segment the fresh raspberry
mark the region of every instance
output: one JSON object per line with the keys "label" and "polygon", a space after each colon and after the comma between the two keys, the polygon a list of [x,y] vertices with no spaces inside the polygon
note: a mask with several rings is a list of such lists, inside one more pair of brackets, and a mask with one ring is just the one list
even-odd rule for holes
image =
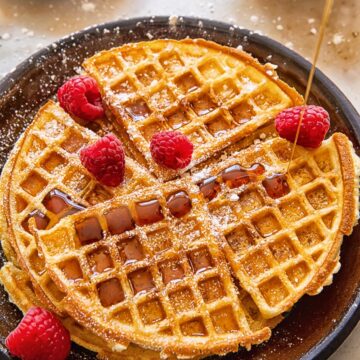
{"label": "fresh raspberry", "polygon": [[307,106],[299,106],[287,109],[278,114],[275,120],[275,126],[277,131],[281,137],[293,142],[295,141],[296,133],[302,111],[303,109],[303,116],[298,139],[297,144],[305,147],[314,148],[319,147],[330,127],[330,121],[328,112],[323,107],[312,105]]}
{"label": "fresh raspberry", "polygon": [[193,145],[187,137],[181,133],[177,131],[163,131],[165,132],[160,132],[153,135],[150,146],[151,154],[155,162],[158,164],[175,170],[185,168],[190,162],[192,157],[193,149]]}
{"label": "fresh raspberry", "polygon": [[55,316],[54,314],[40,307],[31,307],[14,331],[12,331],[6,339],[5,343],[11,354],[23,360],[62,360],[66,359],[69,353],[71,344],[69,332]]}
{"label": "fresh raspberry", "polygon": [[65,111],[85,121],[92,121],[104,116],[104,110],[102,106],[102,100],[98,85],[93,78],[86,76],[75,76],[63,84],[58,90],[57,94],[60,105]]}
{"label": "fresh raspberry", "polygon": [[125,153],[121,142],[114,135],[110,133],[97,141],[93,144],[81,149],[80,154],[80,159],[82,164],[88,171],[94,175],[96,179],[105,185],[114,187],[119,185],[124,180],[125,166]]}

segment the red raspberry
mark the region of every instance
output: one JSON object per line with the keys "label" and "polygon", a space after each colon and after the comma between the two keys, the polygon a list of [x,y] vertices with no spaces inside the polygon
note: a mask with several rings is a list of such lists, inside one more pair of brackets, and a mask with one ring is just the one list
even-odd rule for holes
{"label": "red raspberry", "polygon": [[58,90],[57,94],[59,102],[62,108],[67,112],[86,121],[92,121],[104,116],[104,110],[102,106],[102,101],[100,92],[97,83],[93,78],[86,76],[75,76],[63,84]]}
{"label": "red raspberry", "polygon": [[330,127],[330,121],[328,112],[323,107],[312,105],[307,106],[299,106],[287,109],[278,114],[275,120],[275,126],[277,131],[281,137],[293,142],[295,141],[296,133],[300,118],[301,112],[303,109],[303,119],[301,125],[297,144],[305,147],[314,148],[319,147]]}
{"label": "red raspberry", "polygon": [[124,180],[125,166],[125,155],[122,144],[114,135],[110,133],[97,141],[93,144],[81,149],[80,154],[80,159],[82,164],[88,171],[94,175],[96,179],[105,185],[115,187],[119,185]]}
{"label": "red raspberry", "polygon": [[14,331],[12,331],[6,339],[5,343],[11,354],[23,360],[62,360],[66,359],[69,353],[71,344],[69,332],[55,316],[54,314],[40,307],[31,307]]}
{"label": "red raspberry", "polygon": [[187,137],[180,132],[176,131],[165,131],[154,134],[151,140],[150,148],[152,157],[157,164],[170,168],[175,170],[184,168],[189,165],[192,157],[193,149],[193,145]]}

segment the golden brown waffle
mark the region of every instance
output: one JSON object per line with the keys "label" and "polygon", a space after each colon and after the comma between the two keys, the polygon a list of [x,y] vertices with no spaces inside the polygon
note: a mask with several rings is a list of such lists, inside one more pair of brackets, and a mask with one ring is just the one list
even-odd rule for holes
{"label": "golden brown waffle", "polygon": [[[160,181],[175,178],[180,173],[166,170],[153,163],[149,153],[149,140],[156,131],[175,129],[187,134],[195,146],[193,161],[189,166],[193,182],[216,175],[235,163],[249,167],[258,161],[265,166],[266,173],[251,177],[251,182],[242,187],[229,189],[218,176],[220,192],[208,203],[210,215],[194,185],[184,184],[190,179],[156,186],[145,192],[144,188],[155,185],[155,179],[132,160],[127,159],[126,180],[123,186],[114,189],[101,186],[79,163],[78,149],[99,136],[77,124],[52,101],[42,108],[33,123],[18,142],[2,174],[0,188],[4,211],[0,217],[1,233],[10,239],[1,243],[10,262],[0,271],[0,278],[13,298],[24,308],[32,302],[42,304],[63,316],[63,321],[77,343],[97,352],[102,359],[159,359],[160,352],[142,350],[130,341],[161,351],[163,356],[189,357],[234,351],[240,345],[246,346],[266,340],[282,317],[276,315],[288,310],[304,293],[315,294],[330,282],[339,264],[339,250],[343,235],[351,232],[356,219],[358,198],[356,158],[347,137],[337,134],[315,151],[308,151],[299,147],[288,178],[289,193],[275,200],[268,196],[261,183],[265,176],[285,170],[289,154],[289,143],[276,138],[249,148],[250,144],[274,131],[270,122],[281,109],[303,103],[300,95],[278,79],[272,68],[262,66],[247,54],[203,40],[160,41],[132,44],[100,53],[85,62],[85,69],[99,82],[104,98],[108,118],[90,125],[98,134],[105,134],[111,127],[124,144],[127,155],[150,168]],[[104,214],[111,207],[126,203],[134,216],[136,198],[143,200],[152,195],[159,198],[165,218],[155,224],[139,226],[125,234],[108,235],[132,226],[132,220],[120,226],[113,219],[127,216],[126,211]],[[164,200],[176,188],[188,191],[192,202],[191,215],[178,219],[171,216]],[[74,223],[83,238],[95,231],[98,241],[71,248],[72,241],[80,245],[73,229]],[[47,245],[44,259],[30,230],[39,227]],[[223,248],[227,259],[240,283],[229,274],[223,253]],[[70,242],[56,235],[60,232],[69,234]],[[89,223],[78,225],[79,220],[90,215]],[[147,204],[153,218],[156,206]],[[144,286],[144,293],[134,294],[137,288]],[[196,262],[205,268],[197,274]],[[200,226],[203,237],[197,238]],[[55,188],[59,192],[48,195]]]}
{"label": "golden brown waffle", "polygon": [[[39,231],[37,239],[44,254],[48,272],[65,294],[66,309],[72,317],[96,333],[115,341],[132,341],[143,347],[161,351],[164,356],[174,354],[180,357],[212,354],[236,351],[239,345],[248,347],[269,338],[271,325],[278,322],[278,318],[267,322],[260,316],[254,304],[244,290],[239,297],[216,237],[216,229],[211,226],[205,205],[196,186],[187,184],[188,180],[184,180],[160,185],[106,202],[65,218],[52,229]],[[122,218],[122,227],[115,221]]]}
{"label": "golden brown waffle", "polygon": [[[32,274],[33,288],[37,294],[38,299],[42,299],[47,307],[60,314],[66,315],[61,305],[61,293],[46,273],[43,260],[39,254],[33,236],[22,227],[23,219],[27,217],[26,209],[29,213],[36,209],[36,205],[43,200],[35,196],[33,200],[27,193],[25,197],[29,203],[19,216],[16,211],[16,217],[10,218],[10,202],[19,199],[23,199],[22,193],[19,189],[19,184],[29,172],[36,173],[38,167],[41,175],[44,168],[50,173],[43,177],[48,181],[49,186],[53,186],[74,198],[78,198],[80,203],[86,206],[98,201],[103,201],[115,195],[119,195],[154,183],[153,178],[137,165],[134,161],[127,159],[126,179],[122,187],[114,189],[103,187],[95,181],[79,163],[77,152],[81,146],[99,138],[93,133],[76,124],[66,113],[53,102],[49,102],[42,108],[26,133],[17,143],[3,170],[0,188],[5,211],[1,212],[2,247],[8,259],[16,264],[19,257],[21,264]],[[104,341],[84,330],[85,334],[81,335],[81,326],[69,318],[65,318],[65,322],[75,341],[91,350],[99,352],[98,344],[102,345]],[[9,242],[9,237],[16,242],[20,236],[26,239],[29,244],[25,253],[16,254]],[[137,358],[137,351],[133,352],[137,347],[131,345],[126,352],[121,354],[121,359],[128,359]],[[63,133],[57,138],[48,137],[44,127],[52,125],[51,131],[58,133],[57,126]],[[57,186],[61,179],[76,173],[80,176],[65,185]],[[48,211],[42,206],[41,210],[50,219],[49,226],[55,224],[57,220],[55,215]],[[111,344],[100,351],[105,356],[112,358],[116,355],[111,354]],[[36,157],[38,161],[31,160],[32,168],[23,170],[25,161]],[[158,358],[160,354],[144,351],[149,359]],[[39,153],[38,143],[43,143],[44,153]],[[78,192],[77,186],[85,187],[84,191]],[[141,175],[139,179],[132,174],[135,173]],[[85,177],[89,179],[87,185],[84,181]],[[53,124],[56,118],[58,125]],[[23,156],[26,148],[27,156]],[[16,299],[21,299],[20,294]],[[60,171],[54,171],[59,167]],[[66,147],[66,151],[61,149]],[[59,163],[60,159],[64,163]]]}
{"label": "golden brown waffle", "polygon": [[[160,360],[160,354],[149,350],[139,348],[138,346],[131,344],[123,353],[113,353],[111,349],[107,343],[84,328],[69,317],[61,318],[62,323],[69,331],[71,335],[71,339],[78,344],[88,349],[97,353],[99,359],[120,360],[136,360],[140,359],[147,360]],[[32,306],[39,306],[44,307],[44,305],[40,302],[33,289],[32,283],[27,273],[8,262],[0,270],[0,281],[3,285],[8,293],[11,301],[25,314]]]}
{"label": "golden brown waffle", "polygon": [[[39,112],[20,140],[12,155],[13,167],[7,167],[9,174],[9,182],[6,187],[3,198],[4,211],[8,224],[8,236],[16,252],[22,268],[29,272],[30,276],[43,290],[44,296],[42,300],[46,302],[45,296],[49,297],[48,305],[58,304],[62,296],[44,270],[44,260],[39,255],[35,241],[28,229],[28,222],[29,214],[35,215],[39,220],[39,226],[52,227],[61,217],[95,203],[104,201],[112,197],[154,184],[154,179],[131,159],[126,159],[125,181],[121,186],[114,188],[106,187],[99,184],[80,163],[78,152],[81,147],[98,139],[97,135],[74,122],[59,106],[49,101]],[[56,189],[58,196],[46,196]],[[56,202],[43,202],[55,198]],[[53,310],[58,311],[59,307],[55,306]]]}
{"label": "golden brown waffle", "polygon": [[277,78],[275,72],[268,67],[261,66],[254,58],[244,52],[203,40],[186,39],[181,41],[171,40],[160,40],[130,44],[117,48],[99,53],[84,62],[84,69],[98,81],[106,104],[112,113],[119,133],[126,132],[147,162],[150,168],[160,179],[172,179],[179,173],[161,168],[152,160],[149,150],[149,142],[155,132],[172,129],[181,131],[188,136],[194,145],[193,161],[188,168],[212,155],[238,139],[246,136],[275,117],[282,110],[288,107],[301,104],[303,99],[296,91]]}
{"label": "golden brown waffle", "polygon": [[291,150],[291,143],[277,137],[237,152],[233,151],[226,160],[214,162],[192,174],[192,180],[197,183],[208,201],[208,206],[213,220],[221,229],[226,239],[223,246],[226,256],[242,286],[250,293],[264,317],[270,318],[288,310],[305,293],[316,293],[332,274],[338,263],[338,255],[343,235],[349,235],[357,220],[358,208],[358,160],[351,143],[345,135],[336,133],[327,140],[317,150],[308,150],[298,146],[284,185],[279,193],[275,194],[275,179],[283,181],[283,177],[271,178],[275,174],[285,174]]}

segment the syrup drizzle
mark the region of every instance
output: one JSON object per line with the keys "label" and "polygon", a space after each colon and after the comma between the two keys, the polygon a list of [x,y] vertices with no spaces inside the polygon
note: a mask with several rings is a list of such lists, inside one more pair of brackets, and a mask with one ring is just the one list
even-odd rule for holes
{"label": "syrup drizzle", "polygon": [[[306,90],[304,98],[304,107],[308,101],[313,80],[320,51],[321,46],[324,38],[325,30],[331,11],[333,4],[333,0],[326,0],[324,7],[321,23],[319,29],[319,33],[314,53],[313,57],[312,66],[308,78]],[[297,128],[295,139],[292,147],[291,156],[287,168],[286,173],[288,173],[294,154],[299,135],[300,129],[303,121],[304,109],[301,110],[299,122]]]}
{"label": "syrup drizzle", "polygon": [[266,177],[262,182],[263,185],[267,193],[271,198],[276,199],[281,197],[284,196],[290,192],[290,189],[288,184],[286,180],[286,174],[274,174],[274,175]]}

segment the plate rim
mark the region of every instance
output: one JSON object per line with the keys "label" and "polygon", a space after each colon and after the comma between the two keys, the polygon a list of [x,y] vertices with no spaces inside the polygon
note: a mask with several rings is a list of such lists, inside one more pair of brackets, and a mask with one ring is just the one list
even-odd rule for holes
{"label": "plate rim", "polygon": [[[150,27],[155,26],[170,26],[169,21],[171,15],[135,17],[128,19],[121,19],[93,25],[65,36],[51,43],[47,46],[37,51],[22,61],[11,71],[6,74],[0,81],[0,106],[2,97],[6,99],[7,92],[16,85],[16,80],[38,60],[49,55],[62,47],[72,44],[87,34],[93,34],[102,31],[119,27],[128,28],[134,28],[138,22]],[[233,37],[251,38],[250,42],[263,46],[292,61],[305,75],[309,73],[312,64],[298,53],[275,40],[269,37],[235,25],[221,21],[192,16],[179,16],[177,18],[178,25],[186,27],[199,27],[199,21],[202,21],[202,28],[231,35]],[[316,344],[301,357],[302,360],[325,360],[339,348],[360,320],[360,286],[354,293],[348,309],[344,311],[341,319],[336,325],[320,342]],[[352,104],[333,81],[317,68],[314,77],[314,82],[319,88],[328,93],[337,101],[337,105],[344,115],[346,121],[353,131],[355,136],[360,144],[360,115]],[[6,359],[12,359],[0,350],[0,357]]]}

